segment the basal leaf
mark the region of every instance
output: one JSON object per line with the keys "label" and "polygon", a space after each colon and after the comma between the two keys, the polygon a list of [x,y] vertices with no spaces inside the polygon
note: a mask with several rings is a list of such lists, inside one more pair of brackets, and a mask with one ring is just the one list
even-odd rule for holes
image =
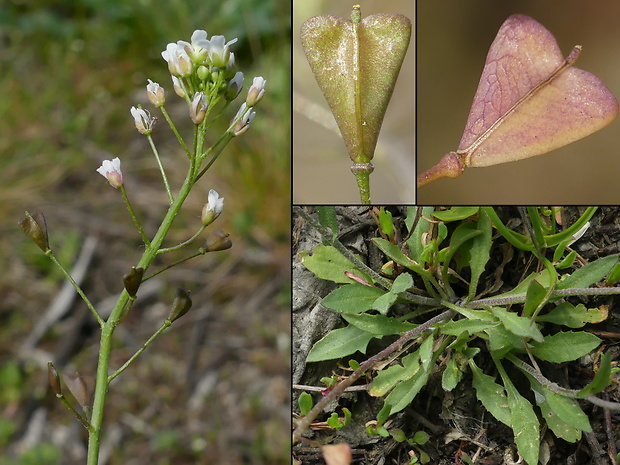
{"label": "basal leaf", "polygon": [[375,335],[361,330],[353,326],[333,330],[320,340],[316,342],[308,354],[306,362],[315,362],[340,358],[354,353],[358,351],[365,353],[369,342]]}
{"label": "basal leaf", "polygon": [[304,266],[319,278],[339,283],[344,283],[348,284],[356,281],[346,276],[345,273],[347,271],[361,277],[369,283],[375,282],[368,276],[359,270],[345,257],[332,246],[319,245],[314,248],[311,255],[308,251],[300,252],[301,261]]}
{"label": "basal leaf", "polygon": [[521,317],[515,313],[507,311],[506,309],[499,307],[491,307],[492,312],[512,334],[522,337],[531,338],[536,341],[541,342],[545,339],[538,329],[536,324],[531,324],[531,320],[525,317]]}
{"label": "basal leaf", "polygon": [[469,364],[473,375],[472,384],[476,391],[476,395],[478,399],[489,412],[498,420],[510,427],[511,421],[510,410],[505,390],[502,386],[495,382],[494,378],[485,374],[480,370],[471,358]]}
{"label": "basal leaf", "polygon": [[588,309],[582,303],[575,306],[568,302],[563,302],[548,313],[537,316],[537,321],[548,322],[573,328],[579,328],[588,323],[598,323],[603,321],[607,318],[608,314],[605,308],[594,308]]}
{"label": "basal leaf", "polygon": [[377,298],[387,293],[377,288],[354,283],[342,286],[336,289],[326,296],[322,301],[322,305],[338,312],[357,313],[364,312],[372,308],[374,303]]}
{"label": "basal leaf", "polygon": [[398,320],[381,315],[361,314],[343,314],[343,318],[352,325],[362,330],[377,336],[397,334],[407,331],[416,327],[416,325],[411,323],[398,321]]}
{"label": "basal leaf", "polygon": [[581,331],[574,331],[572,332],[559,332],[553,335],[546,336],[543,343],[535,342],[530,343],[532,346],[531,351],[534,356],[542,360],[556,363],[560,363],[575,360],[587,354],[596,348],[600,344],[601,340],[596,336],[590,333]]}

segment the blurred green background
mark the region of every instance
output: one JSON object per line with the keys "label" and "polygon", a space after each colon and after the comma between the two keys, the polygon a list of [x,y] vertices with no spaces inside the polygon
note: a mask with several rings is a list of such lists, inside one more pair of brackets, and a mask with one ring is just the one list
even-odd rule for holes
{"label": "blurred green background", "polygon": [[[147,77],[161,84],[167,91],[167,108],[187,141],[193,129],[184,102],[174,94],[162,51],[170,41],[188,40],[195,29],[240,40],[233,46],[238,69],[245,73],[245,89],[207,138],[213,143],[241,104],[254,75],[267,79],[267,93],[247,134],[233,140],[191,194],[167,241],[169,246],[189,238],[198,227],[200,212],[211,187],[226,199],[224,211],[214,226],[231,233],[232,250],[210,254],[171,270],[147,299],[140,301],[116,334],[118,341],[111,365],[118,368],[166,318],[176,287],[191,289],[194,307],[112,385],[104,426],[104,446],[109,452],[108,464],[289,463],[290,427],[290,3],[286,0],[127,0],[5,1],[0,4],[0,218],[0,412],[0,462],[8,464],[84,464],[85,431],[47,388],[46,360],[58,360],[59,370],[94,375],[99,336],[82,301],[76,301],[67,315],[50,329],[32,351],[22,345],[63,285],[63,277],[17,227],[24,210],[41,210],[46,216],[52,248],[69,269],[88,235],[99,242],[82,288],[93,302],[99,303],[121,291],[120,277],[141,257],[140,243],[119,194],[95,171],[104,159],[120,158],[128,194],[149,235],[153,234],[168,205],[157,167],[145,138],[136,131],[128,109],[139,103],[161,119],[152,134],[175,192],[184,176],[188,162],[163,118],[146,100]],[[158,267],[184,256],[183,252],[159,259]]]}
{"label": "blurred green background", "polygon": [[[405,15],[414,23],[415,5],[411,0],[395,0],[387,2],[380,0],[366,0],[362,2],[332,2],[325,0],[294,0],[293,21],[293,63],[294,73],[293,152],[295,161],[293,165],[293,203],[310,204],[359,204],[360,198],[355,179],[350,170],[352,164],[339,132],[329,130],[306,117],[304,112],[308,111],[308,102],[319,105],[324,111],[327,118],[333,120],[329,107],[312,74],[300,43],[299,33],[302,23],[314,15],[328,14],[349,18],[353,3],[361,3],[362,18],[377,13],[399,13]],[[414,32],[392,98],[387,110],[372,163],[376,167],[370,178],[372,202],[376,204],[397,203],[413,203],[415,199],[415,160],[414,156],[415,100],[415,45]]]}
{"label": "blurred green background", "polygon": [[[418,127],[417,152],[418,172],[426,170],[439,161],[442,155],[458,147],[489,48],[503,22],[513,13],[530,15],[552,32],[565,56],[578,44],[584,47],[575,66],[597,75],[616,96],[620,96],[620,30],[617,26],[620,9],[619,2],[583,2],[572,0],[561,2],[540,2],[535,0],[504,2],[481,0],[460,1],[448,0],[440,2],[418,2],[417,44],[418,60],[417,65]],[[490,167],[467,169],[460,178],[439,180],[418,191],[418,204],[564,204],[616,204],[620,202],[620,192],[616,186],[620,167],[618,126],[616,122],[586,138],[550,153],[520,161]]]}

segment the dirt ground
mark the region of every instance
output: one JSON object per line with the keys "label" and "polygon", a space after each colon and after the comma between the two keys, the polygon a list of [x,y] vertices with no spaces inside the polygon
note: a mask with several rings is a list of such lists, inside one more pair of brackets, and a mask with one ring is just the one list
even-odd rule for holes
{"label": "dirt ground", "polygon": [[[436,371],[409,407],[392,417],[393,422],[389,428],[401,427],[409,438],[417,431],[423,430],[430,435],[430,440],[420,448],[431,458],[429,463],[442,465],[467,463],[460,458],[466,453],[476,464],[492,465],[521,463],[514,444],[512,431],[484,410],[471,385],[471,374],[467,372],[457,387],[449,393],[441,389],[441,371]],[[347,373],[334,361],[305,364],[306,356],[313,344],[331,330],[345,325],[339,315],[321,305],[321,299],[336,287],[334,283],[318,279],[301,264],[298,253],[304,250],[311,251],[321,240],[317,233],[301,218],[294,214],[293,247],[293,384],[322,387],[321,377]],[[337,432],[332,429],[306,431],[306,435],[321,444],[348,442],[353,450],[353,464],[410,464],[408,453],[413,448],[406,443],[399,443],[390,438],[369,437],[365,432],[365,423],[375,418],[384,401],[360,391],[343,395],[336,405],[330,405],[316,421],[325,421],[332,411],[341,412],[340,407],[348,407],[352,413],[352,424]],[[580,405],[589,418],[594,431],[573,444],[557,438],[542,426],[542,455],[548,464],[615,464],[616,442],[620,437],[618,412],[607,411],[580,400]],[[337,207],[341,242],[365,261],[372,268],[377,270],[385,259],[368,239],[378,236],[377,228],[366,207]],[[587,233],[571,247],[587,262],[620,252],[620,220],[618,207],[602,207],[595,213]],[[489,263],[481,279],[479,291],[498,276],[504,282],[497,294],[507,291],[518,283],[521,277],[535,266],[522,251],[516,250],[510,261],[494,276],[505,256],[502,250],[510,246],[501,238],[494,242]],[[569,298],[574,303],[583,303],[588,307],[609,305],[608,319],[598,324],[586,325],[583,329],[594,333],[604,341],[598,350],[611,351],[618,360],[617,343],[620,333],[617,311],[620,296]],[[550,379],[567,388],[578,389],[585,385],[592,374],[592,364],[578,360],[560,365],[545,363],[540,367]],[[325,463],[319,450],[299,442],[294,448],[294,456],[304,465]],[[499,207],[498,212],[503,221],[518,232],[524,232],[517,207]],[[508,372],[523,396],[533,401],[527,380],[516,371]],[[403,238],[406,234],[405,221],[406,207],[390,207]],[[493,375],[491,356],[483,351],[475,357],[478,367]],[[563,213],[565,226],[571,224],[586,207],[567,207]],[[598,396],[613,401],[620,401],[620,394],[615,383]],[[385,338],[369,345],[368,356],[373,355],[395,339]],[[302,390],[293,389],[293,409],[298,411],[297,399]],[[392,308],[396,314],[405,313],[407,308]],[[362,362],[367,357],[358,353],[353,357]],[[311,392],[316,403],[321,394]],[[313,207],[306,207],[307,211],[315,213]]]}

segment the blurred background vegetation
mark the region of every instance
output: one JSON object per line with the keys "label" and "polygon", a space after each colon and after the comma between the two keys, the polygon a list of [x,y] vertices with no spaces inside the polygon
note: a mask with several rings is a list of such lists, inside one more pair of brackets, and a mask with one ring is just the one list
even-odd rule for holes
{"label": "blurred background vegetation", "polygon": [[[146,99],[147,77],[167,88],[167,108],[183,135],[190,136],[193,128],[184,103],[173,93],[169,72],[160,54],[169,42],[188,40],[195,29],[240,40],[233,47],[238,68],[246,75],[243,93],[210,136],[214,141],[241,104],[254,75],[267,79],[267,94],[247,135],[233,140],[188,199],[165,245],[173,245],[190,237],[199,225],[200,211],[212,187],[226,199],[224,212],[215,225],[231,233],[232,250],[210,254],[171,270],[135,308],[117,332],[111,367],[119,367],[166,318],[177,286],[192,290],[193,310],[163,335],[111,387],[106,413],[103,450],[108,464],[242,464],[289,463],[290,310],[290,2],[283,0],[27,0],[5,0],[0,6],[0,215],[0,410],[0,462],[8,464],[84,464],[85,431],[48,389],[45,362],[53,359],[60,371],[90,375],[95,373],[99,333],[82,301],[74,301],[68,314],[48,331],[34,348],[23,344],[65,282],[41,251],[20,232],[17,223],[25,211],[41,210],[46,216],[52,248],[69,269],[89,236],[98,244],[82,288],[95,304],[117,295],[122,288],[120,278],[141,256],[140,242],[118,193],[95,171],[104,159],[121,158],[127,191],[148,233],[152,235],[167,207],[166,194],[146,139],[136,131],[128,109],[139,103],[159,117]],[[180,186],[188,162],[162,116],[153,135],[173,186]],[[181,252],[155,263],[160,267],[185,255]]]}

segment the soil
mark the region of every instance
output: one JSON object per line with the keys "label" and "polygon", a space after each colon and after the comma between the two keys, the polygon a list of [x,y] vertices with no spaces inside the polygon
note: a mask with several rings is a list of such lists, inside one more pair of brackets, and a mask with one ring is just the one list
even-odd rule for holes
{"label": "soil", "polygon": [[[471,384],[471,376],[468,371],[454,390],[447,392],[441,388],[441,359],[435,367],[429,382],[406,409],[393,416],[387,430],[399,427],[411,438],[418,430],[430,434],[430,440],[421,446],[413,447],[406,442],[400,443],[392,439],[367,435],[365,423],[375,418],[383,404],[383,399],[370,397],[364,390],[346,393],[334,404],[329,406],[314,422],[324,422],[334,410],[342,417],[341,407],[346,407],[352,411],[352,424],[341,430],[311,428],[304,435],[321,444],[350,443],[354,464],[409,464],[411,452],[420,456],[420,450],[429,455],[431,465],[465,464],[467,455],[478,465],[509,465],[524,463],[517,453],[512,431],[486,411],[477,399]],[[322,239],[309,224],[295,214],[293,236],[293,385],[324,387],[319,378],[335,374],[346,376],[347,360],[305,364],[311,346],[331,330],[346,325],[339,315],[321,305],[321,299],[335,288],[336,284],[318,279],[301,264],[298,253],[304,250],[311,251]],[[540,464],[615,464],[616,443],[619,436],[619,413],[594,406],[586,401],[579,401],[579,405],[589,417],[593,430],[573,444],[557,438],[542,425]],[[541,363],[540,368],[547,377],[565,388],[578,389],[586,385],[593,375],[598,357],[602,352],[612,351],[614,361],[618,359],[617,341],[620,336],[620,322],[616,311],[620,296],[570,297],[572,304],[583,303],[589,308],[607,305],[609,310],[608,318],[601,323],[588,325],[581,329],[592,332],[602,339],[602,344],[590,357],[563,364]],[[620,251],[620,207],[601,207],[592,218],[590,228],[572,247],[580,257],[571,268],[560,272],[571,272],[583,264]],[[479,291],[496,286],[495,294],[505,293],[536,268],[537,262],[529,259],[531,254],[515,249],[500,236],[494,242],[490,260],[478,286]],[[369,240],[378,236],[378,229],[367,207],[336,207],[340,229],[339,240],[373,269],[377,270],[386,259]],[[325,463],[319,449],[300,442],[294,446],[294,456],[298,463],[308,465]],[[518,207],[498,207],[497,211],[504,223],[514,230],[525,233]],[[492,377],[497,373],[483,344],[476,358],[477,365]],[[521,394],[533,402],[532,392],[526,379],[516,371],[508,372]],[[357,352],[353,357],[360,362],[379,351],[396,338],[384,338],[369,345],[366,356]],[[390,207],[401,238],[407,235],[405,224],[406,207]],[[586,207],[567,207],[562,212],[562,224],[570,226]],[[620,400],[620,392],[615,383],[598,396],[616,402]],[[391,309],[391,315],[404,314],[412,309],[397,305]],[[303,389],[293,389],[293,410],[298,412],[297,399]],[[316,404],[321,392],[311,391]],[[305,207],[306,211],[317,217],[312,207]],[[359,380],[357,384],[365,384],[370,380]]]}

